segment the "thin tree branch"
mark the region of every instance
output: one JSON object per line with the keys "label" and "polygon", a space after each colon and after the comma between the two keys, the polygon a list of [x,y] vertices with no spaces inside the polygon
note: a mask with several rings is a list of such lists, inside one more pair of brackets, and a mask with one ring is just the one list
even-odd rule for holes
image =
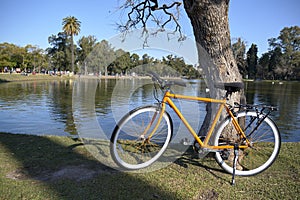
{"label": "thin tree branch", "polygon": [[[157,0],[142,0],[144,1],[136,0],[127,0],[121,8],[126,8],[130,9],[127,15],[128,19],[124,25],[119,24],[118,29],[126,36],[128,31],[134,29],[143,28],[142,35],[145,36],[145,40],[147,40],[149,36],[149,32],[147,28],[151,22],[154,22],[158,28],[154,33],[150,33],[153,35],[157,34],[158,32],[162,32],[166,30],[166,26],[170,24],[174,23],[175,25],[174,31],[167,34],[174,34],[179,33],[178,41],[182,41],[186,38],[182,32],[181,26],[178,21],[179,17],[179,7],[183,4],[180,2],[174,2],[169,5],[164,4],[160,7]],[[160,21],[153,13],[161,11],[167,18],[162,17]],[[178,14],[177,18],[171,10],[176,8]],[[143,45],[147,45],[147,41],[145,41]]]}

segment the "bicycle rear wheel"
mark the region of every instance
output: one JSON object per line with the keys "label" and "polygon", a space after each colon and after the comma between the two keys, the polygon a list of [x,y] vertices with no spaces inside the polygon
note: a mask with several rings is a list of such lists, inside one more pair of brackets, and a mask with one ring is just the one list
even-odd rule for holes
{"label": "bicycle rear wheel", "polygon": [[[148,138],[153,129],[157,125],[160,113],[160,108],[157,106],[145,106],[133,110],[123,117],[120,121],[115,128],[111,137],[110,150],[113,160],[122,168],[126,170],[136,170],[147,167],[157,160],[165,151],[171,139],[172,135],[172,122],[170,117],[168,113],[164,112],[161,120],[156,131],[150,139]],[[146,128],[148,130],[145,132]]]}
{"label": "bicycle rear wheel", "polygon": [[[236,175],[245,176],[249,176],[257,174],[265,170],[272,165],[276,158],[280,150],[281,140],[280,134],[278,129],[274,122],[269,118],[267,117],[263,120],[265,116],[252,111],[248,112],[245,111],[238,113],[236,118],[241,127],[244,131],[246,135],[248,140],[251,142],[251,146],[246,149],[240,149],[239,152],[237,167],[235,171]],[[242,145],[246,144],[237,133],[231,122],[232,118],[228,118],[221,123],[219,128],[217,131],[214,143],[215,146],[229,145],[233,145],[236,143]],[[233,173],[233,160],[234,156],[233,149],[226,149],[216,153],[216,160],[223,169],[229,173]],[[262,120],[264,121],[257,127],[257,123]]]}

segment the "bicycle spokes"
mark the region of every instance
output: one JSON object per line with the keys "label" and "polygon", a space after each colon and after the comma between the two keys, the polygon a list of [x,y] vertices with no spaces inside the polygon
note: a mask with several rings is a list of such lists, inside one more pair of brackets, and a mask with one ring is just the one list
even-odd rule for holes
{"label": "bicycle spokes", "polygon": [[123,118],[114,131],[111,141],[112,141],[111,150],[113,158],[116,163],[123,168],[131,170],[143,168],[148,166],[158,159],[161,154],[165,151],[169,142],[171,138],[172,130],[170,121],[169,116],[164,113],[163,112],[161,120],[158,124],[157,119],[158,121],[157,107],[152,106],[148,107],[143,107],[136,110],[131,113]]}
{"label": "bicycle spokes", "polygon": [[[246,146],[245,140],[242,138],[234,137],[237,133],[231,126],[230,120],[225,121],[220,127],[221,127],[217,132],[215,141],[214,145],[224,146],[238,144],[239,146],[238,154],[238,159],[236,163],[236,175],[253,175],[258,173],[268,168],[272,163],[275,159],[279,151],[280,147],[280,136],[277,128],[274,124],[270,119],[266,117],[261,115],[257,116],[256,112],[242,112],[238,114],[237,118],[249,142]],[[229,149],[225,149],[222,151],[216,153],[216,159],[220,166],[230,173],[234,171],[233,166],[234,148]],[[239,148],[244,146],[248,148]],[[259,126],[257,129],[258,122],[259,120]],[[265,119],[262,122],[261,119]]]}

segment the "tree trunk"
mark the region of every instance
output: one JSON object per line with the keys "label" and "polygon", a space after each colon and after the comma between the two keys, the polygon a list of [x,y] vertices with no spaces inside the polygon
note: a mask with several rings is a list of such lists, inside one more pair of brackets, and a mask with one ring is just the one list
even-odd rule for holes
{"label": "tree trunk", "polygon": [[72,73],[74,73],[75,75],[74,68],[74,47],[73,34],[71,34],[71,65]]}
{"label": "tree trunk", "polygon": [[[228,16],[229,0],[184,0],[184,7],[191,21],[197,46],[199,63],[206,77],[206,83],[210,91],[210,97],[220,99],[224,97],[225,91],[214,88],[214,84],[218,82],[241,82],[241,76],[234,58],[231,46],[230,34],[228,22]],[[216,104],[207,105],[207,114],[200,131],[200,135],[206,134],[216,108]],[[240,98],[241,94],[235,93],[230,98],[231,103],[234,102],[240,102]]]}

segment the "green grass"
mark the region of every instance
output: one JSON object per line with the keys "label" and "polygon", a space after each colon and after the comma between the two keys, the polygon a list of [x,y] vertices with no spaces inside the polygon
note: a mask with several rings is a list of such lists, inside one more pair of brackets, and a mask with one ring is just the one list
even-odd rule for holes
{"label": "green grass", "polygon": [[[224,173],[215,162],[213,158],[195,159],[190,155],[182,157],[174,163],[162,169],[147,173],[125,173],[114,170],[102,164],[93,157],[80,142],[67,137],[47,136],[34,136],[0,133],[0,199],[107,199],[223,199],[227,198],[232,199],[298,199],[300,192],[300,182],[299,178],[300,166],[300,143],[283,143],[280,155],[273,165],[267,171],[252,177],[237,177],[235,187],[230,186],[231,175]],[[98,153],[105,157],[107,153],[101,151],[101,146],[99,146]]]}
{"label": "green grass", "polygon": [[15,74],[1,74],[0,72],[0,83],[3,82],[20,81],[25,81],[42,80],[59,80],[67,78],[71,78],[68,76],[54,76],[39,74],[34,75],[30,74],[29,76],[25,76],[20,74],[13,73]]}

